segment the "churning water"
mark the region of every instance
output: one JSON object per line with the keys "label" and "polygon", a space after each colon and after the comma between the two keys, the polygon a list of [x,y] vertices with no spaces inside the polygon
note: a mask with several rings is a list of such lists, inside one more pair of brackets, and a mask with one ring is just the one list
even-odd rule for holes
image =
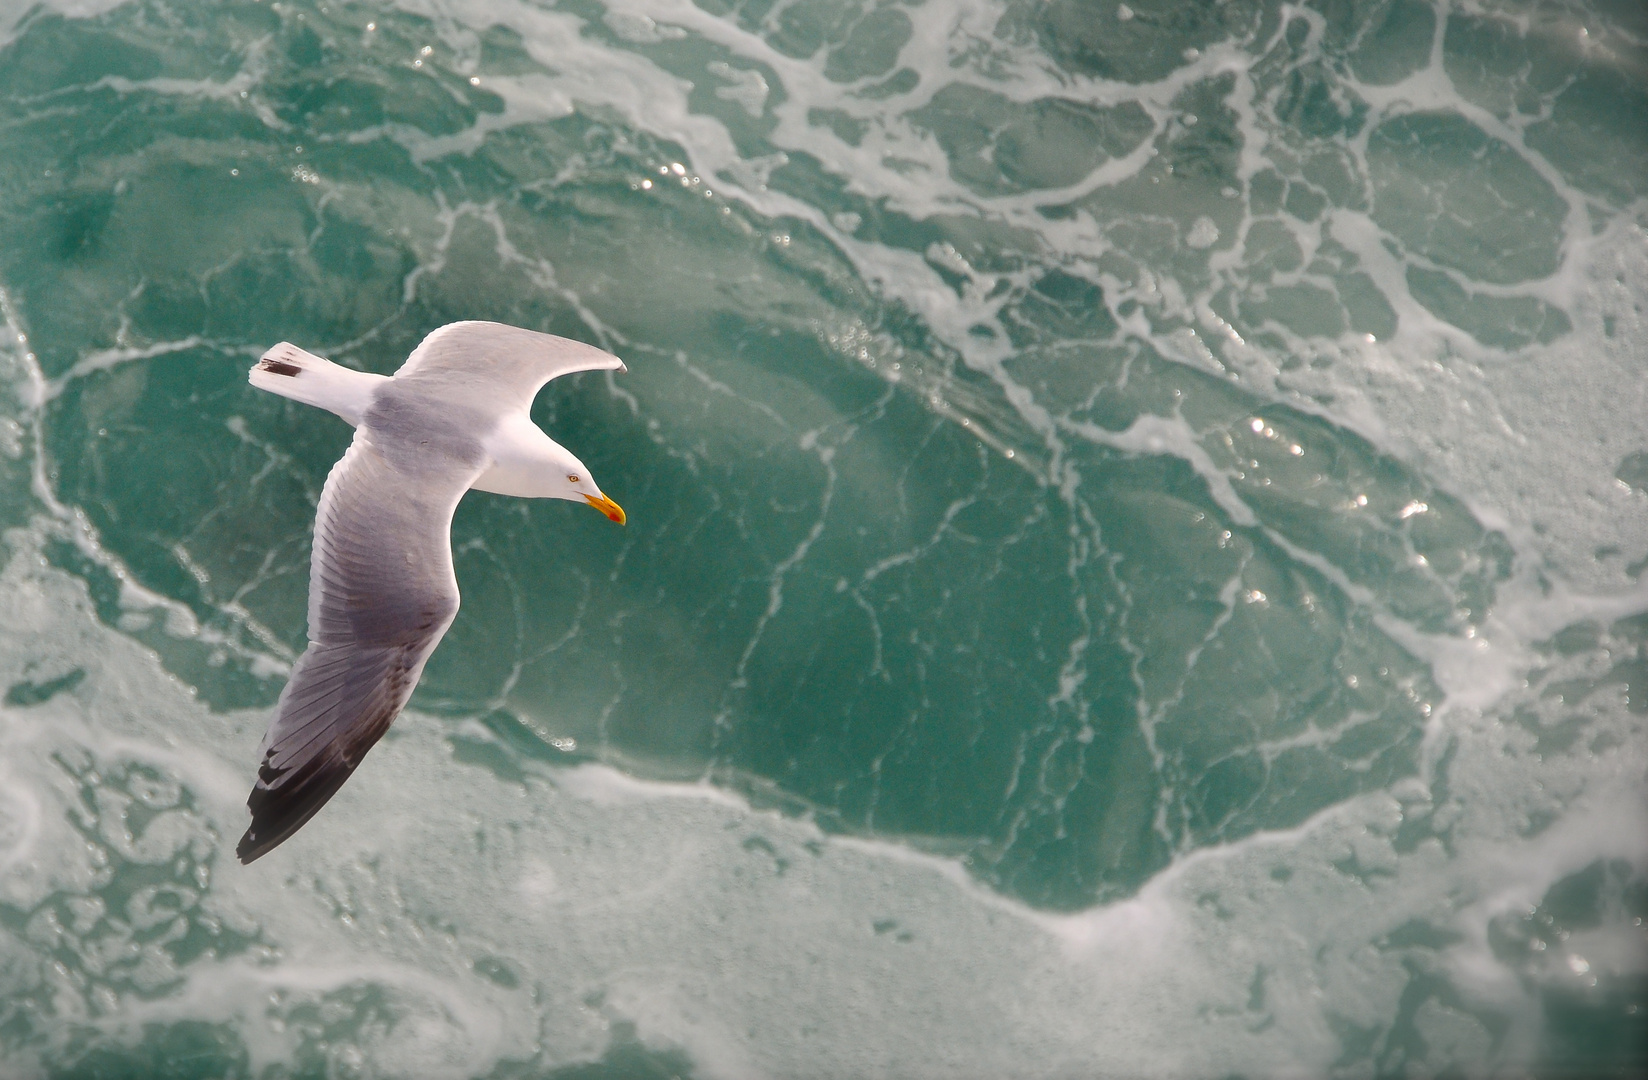
{"label": "churning water", "polygon": [[[1648,10],[1639,1],[1423,3],[1418,0],[403,0],[398,5],[257,0],[7,1],[0,27],[0,1076],[963,1077],[1634,1075],[1648,1057],[1648,808]],[[251,389],[246,368],[282,338],[357,368],[391,372],[427,329],[467,317],[504,321],[600,343],[631,369],[553,385],[534,414],[630,513],[626,530],[574,505],[469,495],[453,528],[464,607],[405,716],[330,806],[294,840],[248,869],[233,860],[263,724],[303,638],[309,531],[320,486],[349,435],[337,418]]]}

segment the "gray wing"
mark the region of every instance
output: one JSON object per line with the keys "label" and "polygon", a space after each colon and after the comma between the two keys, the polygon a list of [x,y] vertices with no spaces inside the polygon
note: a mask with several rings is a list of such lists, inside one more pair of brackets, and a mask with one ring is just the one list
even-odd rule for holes
{"label": "gray wing", "polygon": [[432,461],[397,452],[387,456],[364,425],[327,479],[317,513],[311,569],[308,648],[295,665],[262,746],[258,780],[247,802],[254,820],[236,848],[239,859],[248,864],[284,841],[305,824],[339,789],[406,704],[427,659],[457,613],[459,597],[450,548],[450,525],[457,503],[479,471],[478,464],[438,455]]}
{"label": "gray wing", "polygon": [[534,395],[551,379],[575,372],[593,370],[626,370],[620,358],[583,342],[493,322],[467,321],[450,323],[428,334],[395,375],[396,384],[452,402],[457,402],[495,414],[530,407]]}

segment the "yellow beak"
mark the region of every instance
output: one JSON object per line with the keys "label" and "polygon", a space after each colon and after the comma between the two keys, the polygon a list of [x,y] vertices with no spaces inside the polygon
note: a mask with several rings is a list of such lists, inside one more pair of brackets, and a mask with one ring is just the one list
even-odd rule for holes
{"label": "yellow beak", "polygon": [[626,516],[621,507],[610,499],[604,496],[592,496],[585,493],[584,497],[590,505],[603,513],[611,520],[621,525],[625,524]]}

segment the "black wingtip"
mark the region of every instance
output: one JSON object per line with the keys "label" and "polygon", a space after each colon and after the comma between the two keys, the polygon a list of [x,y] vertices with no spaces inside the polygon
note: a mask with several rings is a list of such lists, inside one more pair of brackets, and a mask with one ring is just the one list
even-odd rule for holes
{"label": "black wingtip", "polygon": [[237,845],[236,854],[241,864],[250,864],[287,840],[307,823],[337,792],[352,774],[354,767],[335,763],[309,772],[292,776],[278,789],[269,788],[261,779],[247,800],[254,820]]}
{"label": "black wingtip", "polygon": [[253,829],[249,828],[238,843],[236,850],[237,857],[243,865],[252,863],[273,848],[275,844],[265,844],[260,841]]}
{"label": "black wingtip", "polygon": [[258,366],[261,370],[278,375],[296,377],[303,369],[297,365],[265,357]]}

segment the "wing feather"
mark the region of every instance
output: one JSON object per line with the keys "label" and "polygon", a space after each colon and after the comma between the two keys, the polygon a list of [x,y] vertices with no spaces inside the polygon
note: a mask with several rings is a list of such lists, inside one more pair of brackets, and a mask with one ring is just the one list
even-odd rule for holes
{"label": "wing feather", "polygon": [[550,380],[567,374],[592,370],[627,370],[619,358],[587,343],[492,322],[466,321],[448,324],[428,334],[394,377],[403,386],[439,388],[438,393],[449,400],[462,400],[494,414],[529,409],[536,393]]}
{"label": "wing feather", "polygon": [[294,834],[337,792],[404,707],[429,656],[455,616],[459,599],[450,546],[450,525],[457,503],[483,464],[470,456],[421,455],[384,442],[367,424],[357,429],[355,440],[328,477],[317,513],[311,568],[308,648],[297,661],[263,742],[258,780],[247,802],[254,820],[236,849],[242,863],[255,860]]}

